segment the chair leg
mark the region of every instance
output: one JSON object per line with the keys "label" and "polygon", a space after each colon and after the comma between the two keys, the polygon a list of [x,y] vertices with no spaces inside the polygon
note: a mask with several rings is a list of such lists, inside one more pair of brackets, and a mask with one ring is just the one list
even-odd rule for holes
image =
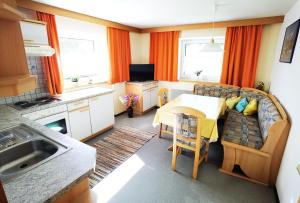
{"label": "chair leg", "polygon": [[160,123],[160,127],[159,131],[158,138],[161,138],[162,130],[162,123]]}
{"label": "chair leg", "polygon": [[206,147],[205,152],[205,162],[209,161],[208,160],[208,156],[209,146],[209,142],[206,142],[206,145],[205,149]]}
{"label": "chair leg", "polygon": [[196,150],[198,149],[196,148],[194,161],[193,172],[193,176],[192,174],[193,179],[197,179],[198,170],[199,164],[200,154],[200,150]]}
{"label": "chair leg", "polygon": [[172,159],[172,170],[176,171],[174,170],[176,170],[176,166],[177,152],[176,140],[177,139],[173,140],[173,144]]}
{"label": "chair leg", "polygon": [[175,172],[176,168],[176,164],[177,154],[177,150],[174,150],[174,147],[173,150],[172,155],[173,153],[172,158],[172,170],[174,170]]}

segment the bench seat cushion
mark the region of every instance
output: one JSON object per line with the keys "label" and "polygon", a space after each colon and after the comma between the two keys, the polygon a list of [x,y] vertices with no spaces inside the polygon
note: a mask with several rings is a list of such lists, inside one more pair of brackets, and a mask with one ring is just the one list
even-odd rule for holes
{"label": "bench seat cushion", "polygon": [[234,110],[230,110],[228,113],[228,116],[224,126],[223,137],[224,140],[230,142],[237,144],[242,145],[256,149],[260,149],[263,145],[263,140],[261,135],[259,126],[258,121],[256,116],[245,116],[241,113],[238,112]]}

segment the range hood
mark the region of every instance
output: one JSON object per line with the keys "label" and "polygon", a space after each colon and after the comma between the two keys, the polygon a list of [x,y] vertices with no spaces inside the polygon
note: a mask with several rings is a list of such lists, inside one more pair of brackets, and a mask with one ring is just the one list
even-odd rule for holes
{"label": "range hood", "polygon": [[51,56],[56,52],[53,48],[49,46],[47,32],[46,23],[44,22],[32,20],[22,20],[20,23],[24,42],[25,50],[27,56]]}
{"label": "range hood", "polygon": [[27,56],[52,56],[55,52],[55,50],[51,47],[47,45],[37,45],[29,44],[25,44],[25,52]]}

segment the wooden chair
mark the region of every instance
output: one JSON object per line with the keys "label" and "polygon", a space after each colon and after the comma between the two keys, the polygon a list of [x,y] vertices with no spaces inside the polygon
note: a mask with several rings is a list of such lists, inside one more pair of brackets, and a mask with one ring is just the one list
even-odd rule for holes
{"label": "wooden chair", "polygon": [[[166,88],[160,88],[157,94],[157,95],[159,99],[159,107],[161,107],[167,103],[168,101],[168,94],[169,90]],[[162,129],[163,125],[162,127],[162,123],[160,126],[160,132],[158,136],[160,139],[162,132],[168,132],[168,125],[165,125],[165,130]]]}
{"label": "wooden chair", "polygon": [[159,98],[159,107],[161,107],[167,103],[168,101],[168,89],[166,88],[160,88],[160,89],[157,94],[157,95]]}
{"label": "wooden chair", "polygon": [[[195,153],[193,171],[192,175],[193,179],[197,179],[198,169],[199,164],[201,164],[203,160],[207,161],[208,155],[209,141],[204,140],[201,135],[201,126],[204,122],[206,115],[200,111],[187,107],[179,107],[181,106],[172,108],[171,112],[177,115],[174,121],[173,136],[173,141],[172,164],[172,168],[175,172],[176,168],[176,159],[178,154],[180,154],[182,149],[185,149],[193,151]],[[200,151],[204,145],[205,149],[203,156]]]}

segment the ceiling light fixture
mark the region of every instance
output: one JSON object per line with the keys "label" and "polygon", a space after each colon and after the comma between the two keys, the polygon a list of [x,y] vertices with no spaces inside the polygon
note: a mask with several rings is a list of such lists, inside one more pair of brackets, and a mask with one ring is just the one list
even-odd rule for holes
{"label": "ceiling light fixture", "polygon": [[221,46],[219,44],[215,43],[214,35],[215,21],[215,13],[217,9],[217,5],[215,3],[213,6],[213,14],[212,31],[212,37],[209,43],[208,43],[200,50],[203,52],[222,52],[223,50]]}

